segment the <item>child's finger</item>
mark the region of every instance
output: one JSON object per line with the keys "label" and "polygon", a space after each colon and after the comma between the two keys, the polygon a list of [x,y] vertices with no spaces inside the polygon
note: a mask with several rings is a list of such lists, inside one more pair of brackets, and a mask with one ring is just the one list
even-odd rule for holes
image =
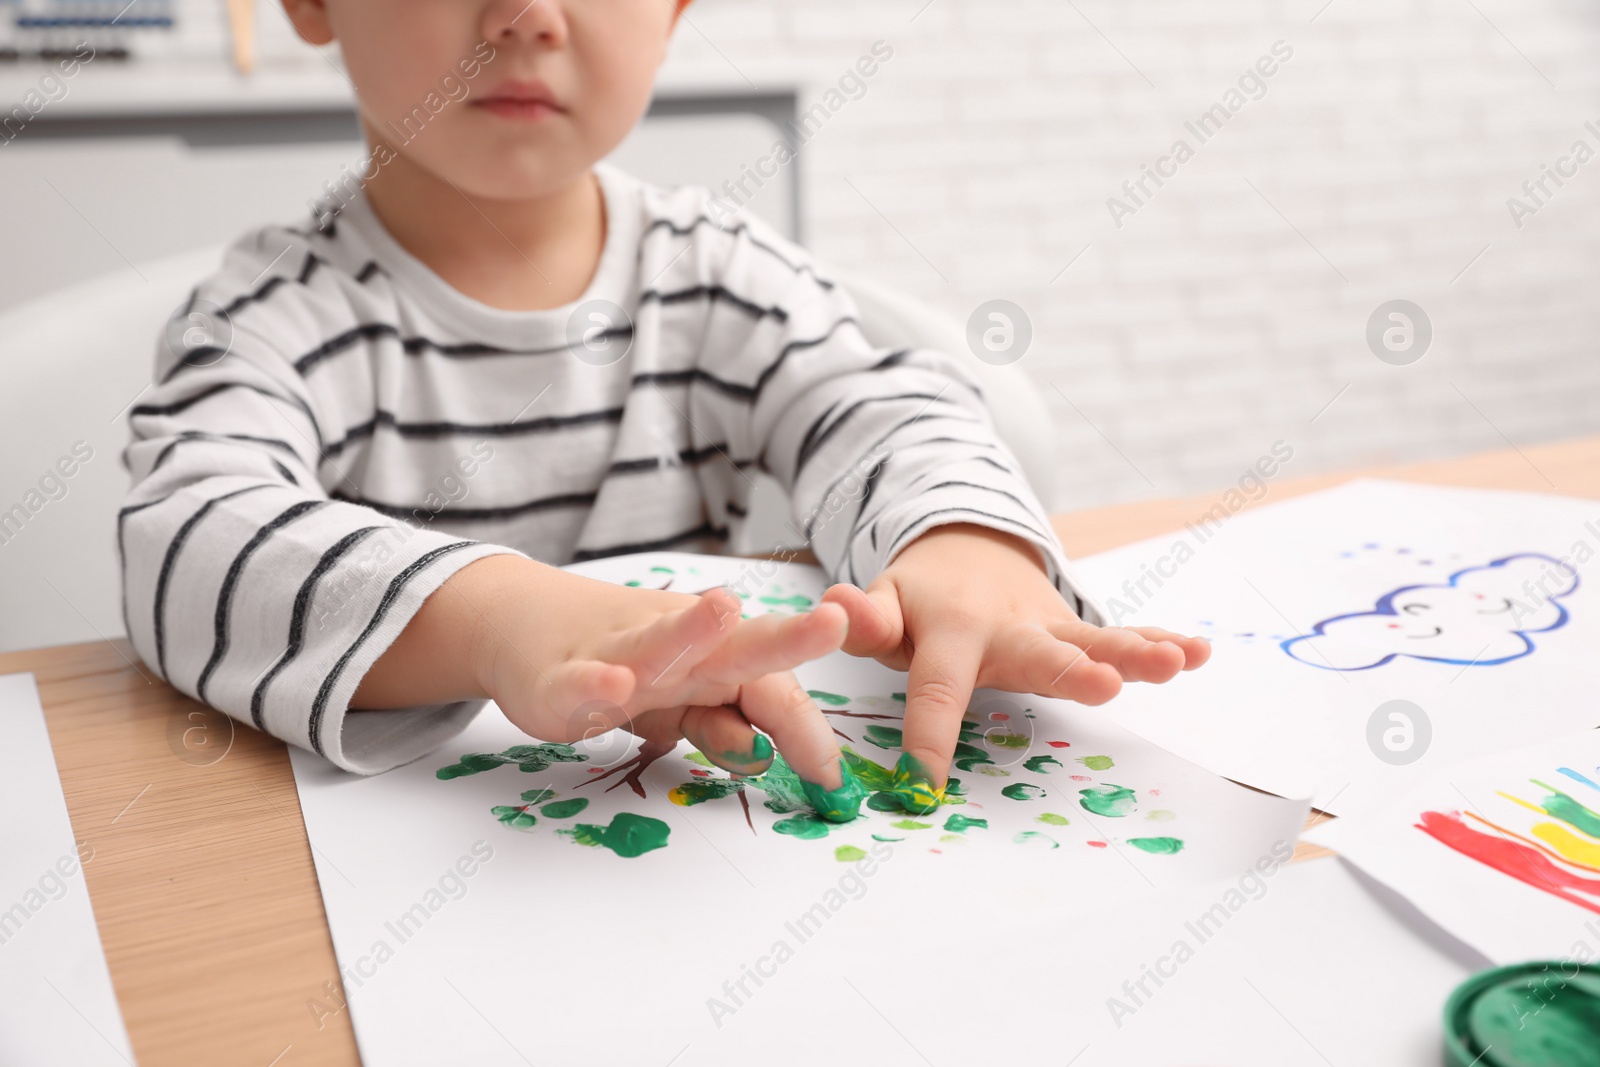
{"label": "child's finger", "polygon": [[[904,622],[897,591],[890,582],[873,583],[870,591],[845,583],[833,585],[823,594],[823,602],[836,604],[845,609],[849,619],[848,632],[843,646],[848,655],[884,659],[897,656],[904,657]],[[902,661],[896,669],[903,669],[906,663]]]}
{"label": "child's finger", "polygon": [[1016,692],[1027,692],[1094,705],[1105,703],[1120,691],[1123,679],[1116,667],[1096,660],[1091,651],[1060,639],[1042,626],[1022,625],[1006,629],[992,642],[985,658],[982,675],[984,685]]}
{"label": "child's finger", "polygon": [[837,650],[844,640],[847,624],[846,612],[836,605],[824,604],[809,612],[794,616],[767,615],[740,621],[735,633],[701,663],[695,678],[723,684],[737,684],[771,673],[788,670]]}
{"label": "child's finger", "polygon": [[696,602],[680,611],[671,612],[644,626],[620,635],[615,646],[607,651],[608,657],[633,666],[640,690],[672,686],[683,679],[736,631],[741,607],[736,596],[720,586],[700,594]]}
{"label": "child's finger", "polygon": [[1185,659],[1183,670],[1191,670],[1203,665],[1210,658],[1212,647],[1208,639],[1183,635],[1155,627],[1131,627],[1130,630],[1152,641],[1166,642],[1177,645],[1184,653]]}
{"label": "child's finger", "polygon": [[721,768],[740,775],[754,775],[766,772],[772,761],[774,751],[770,739],[752,728],[749,722],[738,708],[724,705],[715,707],[693,706],[686,709],[680,724],[683,736],[711,761]]}
{"label": "child's finger", "polygon": [[844,763],[832,729],[820,709],[791,673],[785,672],[768,674],[741,688],[740,705],[747,720],[771,736],[779,751],[801,780],[806,796],[818,814],[831,821],[846,822],[856,817],[865,794],[864,788]]}
{"label": "child's finger", "polygon": [[1109,627],[1096,627],[1082,622],[1071,622],[1053,628],[1056,636],[1081,648],[1094,660],[1112,666],[1126,681],[1145,682],[1165,682],[1175,676],[1184,666],[1186,652],[1176,644],[1160,638],[1152,639],[1132,629]]}
{"label": "child's finger", "polygon": [[935,810],[941,801],[960,730],[983,659],[985,640],[974,634],[946,628],[922,639],[910,664],[903,732],[903,752],[895,771],[894,793],[906,809],[918,814]]}
{"label": "child's finger", "polygon": [[536,672],[530,663],[518,660],[518,681],[497,693],[497,701],[509,721],[533,737],[580,740],[589,728],[589,712],[596,708],[617,709],[606,717],[605,729],[628,726],[620,706],[628,701],[635,689],[635,676],[627,667],[596,660],[572,660]]}

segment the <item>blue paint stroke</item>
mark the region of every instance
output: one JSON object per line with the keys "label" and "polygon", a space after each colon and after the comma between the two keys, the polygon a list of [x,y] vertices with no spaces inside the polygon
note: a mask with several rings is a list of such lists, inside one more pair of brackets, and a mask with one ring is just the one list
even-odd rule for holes
{"label": "blue paint stroke", "polygon": [[1558,769],[1560,773],[1586,785],[1600,792],[1600,784],[1599,784],[1577,771],[1570,768],[1563,767]]}

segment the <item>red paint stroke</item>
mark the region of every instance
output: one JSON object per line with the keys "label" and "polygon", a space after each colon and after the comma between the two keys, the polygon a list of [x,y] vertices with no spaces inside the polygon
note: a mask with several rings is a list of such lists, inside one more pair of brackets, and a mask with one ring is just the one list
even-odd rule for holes
{"label": "red paint stroke", "polygon": [[1094,780],[1090,776],[1078,775],[1071,775],[1070,778],[1074,781],[1085,782]]}
{"label": "red paint stroke", "polygon": [[1059,748],[1063,748],[1070,747],[1070,742],[1062,741],[1048,741],[1047,743],[1050,747]]}
{"label": "red paint stroke", "polygon": [[991,713],[989,717],[994,721],[1009,721],[1010,716],[1006,713],[1000,713]]}
{"label": "red paint stroke", "polygon": [[1535,888],[1600,915],[1600,905],[1567,891],[1574,890],[1600,896],[1600,880],[1579,877],[1557,866],[1537,850],[1471,829],[1457,816],[1430,811],[1422,813],[1416,827],[1455,851]]}
{"label": "red paint stroke", "polygon": [[700,777],[710,777],[710,772],[703,769],[692,769],[690,773],[695,776]]}
{"label": "red paint stroke", "polygon": [[1102,848],[1102,849],[1107,847],[1107,843],[1103,841],[1096,841],[1092,840],[1087,842],[1086,843],[1091,847]]}
{"label": "red paint stroke", "polygon": [[1564,857],[1541,844],[1470,812],[1466,812],[1465,817],[1481,823],[1498,832],[1503,837],[1512,838],[1529,847],[1533,848],[1554,860],[1590,873],[1600,874],[1600,870]]}
{"label": "red paint stroke", "polygon": [[644,771],[657,760],[674,751],[676,742],[665,743],[645,740],[633,758],[601,773],[585,782],[579,783],[578,789],[623,771],[627,772],[623,777],[607,788],[608,792],[626,783],[639,798],[644,799],[646,794],[641,778]]}

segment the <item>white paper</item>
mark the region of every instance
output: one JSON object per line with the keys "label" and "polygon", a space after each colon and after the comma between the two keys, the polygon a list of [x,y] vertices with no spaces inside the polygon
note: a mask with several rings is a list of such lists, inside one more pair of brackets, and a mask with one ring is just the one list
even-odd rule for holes
{"label": "white paper", "polygon": [[1540,959],[1590,962],[1600,958],[1600,813],[1600,732],[1592,730],[1436,771],[1425,782],[1374,808],[1317,827],[1308,837],[1334,850],[1398,892],[1445,929],[1501,965]]}
{"label": "white paper", "polygon": [[33,675],[19,674],[0,677],[0,811],[5,812],[3,845],[0,849],[0,1064],[25,1066],[53,1064],[133,1064],[133,1056],[102,949],[82,865],[93,861],[93,840],[75,841]]}
{"label": "white paper", "polygon": [[[296,780],[358,1040],[369,1067],[446,1062],[577,1062],[603,1051],[606,1062],[665,1062],[686,1045],[695,1051],[681,1062],[742,1062],[759,1043],[743,1020],[754,972],[795,975],[771,986],[773,1011],[806,1009],[806,972],[854,959],[852,975],[899,968],[879,947],[896,929],[948,948],[951,974],[905,972],[907,985],[937,991],[978,983],[1016,948],[995,930],[1045,908],[1066,915],[1157,895],[1159,890],[1205,882],[1291,850],[1307,806],[1243,789],[1179,760],[1113,725],[1097,709],[981,692],[971,705],[987,729],[1020,735],[1027,745],[993,742],[987,749],[1004,777],[958,769],[968,799],[926,818],[866,809],[866,818],[811,841],[772,830],[791,814],[768,811],[765,794],[748,785],[749,817],[735,796],[682,807],[666,794],[697,777],[686,743],[641,774],[642,798],[621,782],[635,747],[608,736],[576,747],[591,758],[527,774],[512,764],[441,780],[437,773],[471,753],[496,753],[529,742],[492,707],[436,756],[371,779],[352,778],[306,752],[293,753]],[[659,553],[583,566],[587,574],[693,591],[724,583],[746,593],[746,612],[806,610],[825,586],[816,568]],[[898,716],[905,675],[840,654],[798,671],[807,687],[850,699],[834,711]],[[662,820],[670,829],[667,846],[629,859],[559,832],[579,824],[606,826],[621,812]],[[899,755],[864,741],[864,726],[898,726],[898,720],[835,715],[855,751],[889,767]],[[1126,815],[1097,815],[1083,808],[1080,790],[1131,789]],[[532,789],[554,789],[556,795],[528,807],[536,825],[521,830],[499,821],[492,808],[516,809]],[[549,818],[541,805],[579,797],[590,805],[576,817]],[[1001,791],[1022,782],[1044,790],[1042,798],[1014,800]],[[1182,840],[1176,853],[1146,852],[1136,841]],[[953,815],[988,820],[987,828],[946,829]],[[922,998],[922,1019],[933,1026],[944,999]],[[1036,755],[1060,761],[1030,772],[1024,763]],[[839,848],[858,848],[867,858],[841,862]],[[855,1050],[848,1028],[828,1040]],[[835,976],[825,982],[831,996],[848,995]]]}
{"label": "white paper", "polygon": [[[1103,711],[1131,730],[1224,776],[1282,795],[1312,795],[1314,806],[1339,813],[1392,793],[1432,767],[1595,725],[1594,694],[1600,690],[1600,579],[1593,559],[1600,550],[1600,503],[1561,497],[1367,481],[1236,514],[1195,520],[1181,531],[1079,561],[1080,575],[1122,625],[1158,625],[1211,638],[1212,662],[1163,686],[1129,686]],[[1375,744],[1368,733],[1379,707],[1397,699],[1419,707],[1427,723],[1397,724],[1385,711]],[[1418,759],[1391,763],[1379,754],[1387,743]]]}

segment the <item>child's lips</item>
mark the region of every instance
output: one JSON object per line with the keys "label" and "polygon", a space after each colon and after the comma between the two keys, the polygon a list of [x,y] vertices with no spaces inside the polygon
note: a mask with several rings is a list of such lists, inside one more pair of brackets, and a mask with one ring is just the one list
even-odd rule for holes
{"label": "child's lips", "polygon": [[524,121],[537,121],[561,113],[561,109],[549,101],[537,99],[522,99],[510,97],[494,97],[471,102],[473,106],[503,118]]}

